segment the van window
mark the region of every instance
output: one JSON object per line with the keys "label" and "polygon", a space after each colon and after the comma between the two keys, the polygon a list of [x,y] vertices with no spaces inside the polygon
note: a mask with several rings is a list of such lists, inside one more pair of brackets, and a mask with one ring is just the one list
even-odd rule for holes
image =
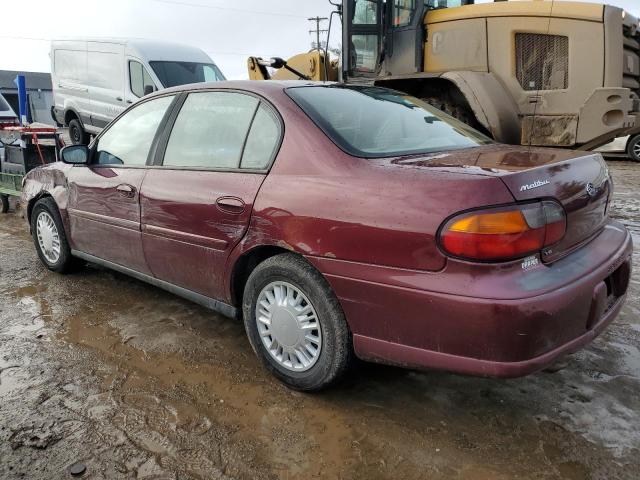
{"label": "van window", "polygon": [[173,95],[147,101],[131,109],[121,117],[99,138],[95,156],[97,164],[106,165],[145,165],[150,148],[157,130],[167,110],[174,99]]}
{"label": "van window", "polygon": [[251,123],[259,103],[255,97],[233,92],[202,92],[189,94],[176,120],[171,133],[165,154],[163,165],[168,166],[219,168],[239,168],[243,146]]}
{"label": "van window", "polygon": [[89,51],[87,55],[88,61],[88,85],[96,87],[121,91],[123,83],[121,56],[116,53]]}
{"label": "van window", "polygon": [[165,88],[192,83],[198,83],[208,81],[220,81],[225,80],[225,77],[215,64],[209,64],[193,62],[167,61],[150,61],[149,64],[162,84]]}
{"label": "van window", "polygon": [[133,61],[129,61],[129,78],[131,91],[138,97],[144,96],[145,87],[149,85],[156,88],[155,84],[147,71],[141,63],[131,60]]}
{"label": "van window", "polygon": [[86,81],[87,61],[87,55],[86,51],[69,50],[59,49],[54,51],[54,64],[55,74],[61,79],[70,80],[82,83]]}

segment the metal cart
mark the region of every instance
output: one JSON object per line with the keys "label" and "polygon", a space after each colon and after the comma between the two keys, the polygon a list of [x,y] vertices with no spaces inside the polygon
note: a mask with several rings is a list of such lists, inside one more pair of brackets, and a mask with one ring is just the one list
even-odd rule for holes
{"label": "metal cart", "polygon": [[56,127],[33,125],[23,127],[19,126],[0,126],[0,142],[4,149],[4,154],[0,162],[0,212],[5,213],[9,210],[9,196],[20,197],[23,177],[32,169],[58,160],[61,149],[64,145],[62,136]]}

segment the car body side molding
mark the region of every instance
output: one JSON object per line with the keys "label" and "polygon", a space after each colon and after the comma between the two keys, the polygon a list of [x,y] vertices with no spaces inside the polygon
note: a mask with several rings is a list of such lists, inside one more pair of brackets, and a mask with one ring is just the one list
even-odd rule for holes
{"label": "car body side molding", "polygon": [[235,318],[237,315],[237,308],[233,306],[190,290],[178,286],[115,263],[100,258],[77,250],[71,250],[72,255],[87,261],[119,272],[165,290],[171,293],[184,298],[228,317]]}

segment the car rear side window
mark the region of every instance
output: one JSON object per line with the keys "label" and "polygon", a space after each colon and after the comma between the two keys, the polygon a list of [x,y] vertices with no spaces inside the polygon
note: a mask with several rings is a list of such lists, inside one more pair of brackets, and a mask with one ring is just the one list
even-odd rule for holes
{"label": "car rear side window", "polygon": [[166,96],[147,101],[133,108],[117,120],[104,133],[99,139],[96,151],[95,163],[103,165],[145,165],[150,148],[157,130],[166,112],[175,96]]}
{"label": "car rear side window", "polygon": [[[189,94],[182,107],[173,126],[164,156],[163,166],[221,169],[236,169],[240,167],[254,169],[267,167],[279,137],[278,124],[273,128],[273,114],[260,105],[260,100],[250,95],[234,92],[201,92]],[[242,160],[243,150],[246,154]]]}
{"label": "car rear side window", "polygon": [[241,164],[241,168],[248,169],[266,169],[274,155],[279,143],[280,137],[280,123],[274,112],[268,107],[263,104],[261,104],[254,118],[246,143],[242,157]]}
{"label": "car rear side window", "polygon": [[472,147],[493,142],[488,137],[421,100],[393,90],[379,87],[337,86],[292,87],[285,91],[332,141],[349,154],[360,157],[384,157],[444,151]]}

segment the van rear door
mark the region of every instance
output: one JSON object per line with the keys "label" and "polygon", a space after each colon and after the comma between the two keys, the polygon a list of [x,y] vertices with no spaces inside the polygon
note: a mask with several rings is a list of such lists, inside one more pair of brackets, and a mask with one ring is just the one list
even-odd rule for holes
{"label": "van rear door", "polygon": [[104,42],[88,42],[87,53],[88,79],[89,93],[91,108],[91,124],[100,129],[104,127],[125,109],[124,94],[125,71],[124,66],[124,45]]}

